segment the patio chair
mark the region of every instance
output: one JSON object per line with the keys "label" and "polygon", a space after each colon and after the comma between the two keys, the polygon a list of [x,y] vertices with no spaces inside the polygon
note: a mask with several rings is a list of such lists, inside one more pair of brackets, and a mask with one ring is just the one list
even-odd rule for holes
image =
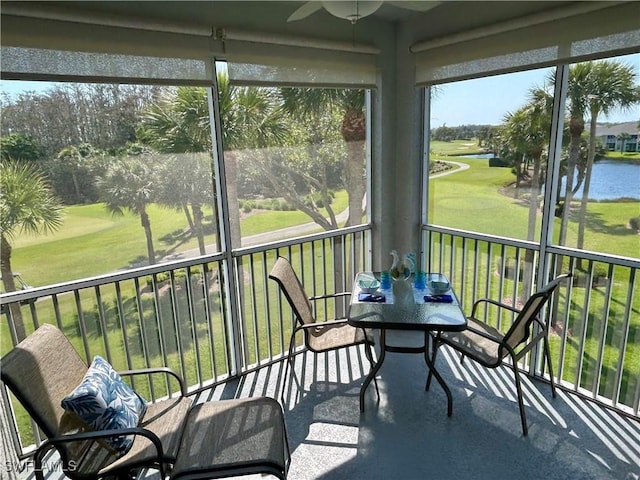
{"label": "patio chair", "polygon": [[[295,346],[295,339],[298,332],[303,331],[306,347],[312,352],[319,353],[362,344],[365,346],[365,354],[371,366],[374,367],[373,352],[374,339],[369,332],[349,325],[346,318],[320,322],[316,320],[311,302],[327,298],[335,298],[351,294],[351,292],[346,292],[312,297],[308,297],[299,279],[288,260],[283,257],[279,257],[269,275],[270,279],[276,281],[292,309],[297,321],[290,337],[288,355],[282,383],[283,387],[281,397],[284,403],[284,392],[289,369],[294,361],[293,353]],[[377,395],[379,396],[377,383],[374,377]]]}
{"label": "patio chair", "polygon": [[[438,332],[433,339],[433,348],[432,361],[435,362],[439,346],[446,345],[461,353],[461,364],[466,356],[488,368],[496,368],[504,364],[503,362],[508,356],[514,375],[523,433],[525,437],[528,432],[518,367],[517,362],[542,340],[544,347],[544,354],[549,372],[552,394],[555,399],[556,393],[548,340],[548,324],[540,316],[540,312],[560,283],[571,276],[571,274],[561,274],[529,298],[521,310],[509,305],[487,298],[477,300],[473,306],[467,329],[460,332]],[[485,310],[492,305],[518,314],[508,330],[504,334],[478,317],[478,306],[485,304]],[[427,378],[426,389],[428,390],[431,380],[431,371]],[[534,323],[539,327],[532,336],[531,327]]]}
{"label": "patio chair", "polygon": [[[140,468],[158,469],[162,480],[171,472],[171,478],[202,478],[203,472],[211,474],[205,478],[248,473],[271,473],[284,480],[290,457],[281,406],[275,400],[268,398],[239,399],[202,403],[192,408],[192,399],[187,397],[183,380],[169,368],[153,368],[118,372],[122,376],[163,374],[173,377],[180,387],[180,393],[155,403],[148,403],[136,426],[129,428],[99,430],[61,406],[87,377],[88,367],[62,332],[52,325],[44,324],[1,359],[1,378],[47,438],[35,451],[36,479],[44,479],[45,458],[52,448],[59,453],[65,475],[70,478],[131,478]],[[133,441],[127,452],[116,452],[111,441],[125,436]],[[208,442],[184,441],[183,437],[192,438],[194,431]],[[257,414],[267,410],[268,416]],[[180,470],[172,468],[179,463]],[[232,448],[234,455],[227,454]]]}

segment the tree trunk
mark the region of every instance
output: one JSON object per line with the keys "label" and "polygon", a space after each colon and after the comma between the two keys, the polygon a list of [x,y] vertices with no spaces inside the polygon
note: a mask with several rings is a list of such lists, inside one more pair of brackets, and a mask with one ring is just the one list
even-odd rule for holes
{"label": "tree trunk", "polygon": [[[590,129],[589,146],[585,176],[584,181],[583,192],[580,207],[580,214],[578,219],[579,223],[578,228],[578,234],[576,247],[582,250],[584,243],[584,233],[585,229],[588,199],[592,171],[595,155],[596,126],[598,113],[597,111],[592,111],[591,114]],[[579,263],[578,268],[582,267]]]}
{"label": "tree trunk", "polygon": [[565,200],[559,238],[559,245],[565,246],[568,229],[571,206],[573,195],[572,189],[573,185],[574,173],[580,153],[580,143],[581,135],[584,130],[584,119],[575,117],[570,119],[569,124],[569,128],[571,136],[569,152],[569,156],[567,164],[565,192]]}
{"label": "tree trunk", "polygon": [[[531,180],[528,219],[528,225],[527,240],[534,240],[537,214],[538,210],[538,197],[540,190],[539,180],[541,160],[541,154],[536,153],[534,160],[534,167]],[[524,301],[530,296],[534,280],[533,269],[534,260],[535,256],[535,252],[531,250],[527,250],[525,254],[525,261],[523,277],[523,287],[520,298]]]}
{"label": "tree trunk", "polygon": [[241,246],[241,236],[238,193],[237,184],[238,159],[235,152],[225,151],[225,166],[227,190],[228,202],[228,211],[230,227],[230,233],[232,245],[239,247]]}
{"label": "tree trunk", "polygon": [[190,212],[187,204],[182,204],[182,208],[185,215],[187,219],[189,226],[192,235],[196,235],[196,231],[193,219]]}
{"label": "tree trunk", "polygon": [[[12,248],[3,233],[0,237],[0,271],[5,291],[10,292],[16,291],[16,288],[10,259]],[[18,302],[9,304],[9,307],[15,330],[18,342],[27,337],[21,310],[20,305]]]}
{"label": "tree trunk", "polygon": [[199,249],[201,255],[205,255],[206,251],[204,237],[202,222],[203,216],[202,210],[200,205],[196,203],[192,203],[191,207],[193,211],[193,217],[196,237],[197,237]]}
{"label": "tree trunk", "polygon": [[[348,216],[345,226],[357,225],[362,223],[363,209],[363,202],[366,192],[365,163],[366,121],[365,111],[353,108],[347,108],[341,127],[341,134],[346,143],[348,154],[346,169],[346,179],[348,195]],[[342,266],[342,260],[345,247],[344,241],[340,238],[334,242],[334,264],[338,267],[334,275],[335,287],[337,292],[345,291],[344,278],[345,278]],[[351,276],[356,272],[346,272]],[[357,259],[358,249],[354,250]],[[339,315],[345,313],[338,310]]]}
{"label": "tree trunk", "polygon": [[152,234],[149,217],[147,213],[143,207],[140,212],[141,224],[145,231],[146,240],[148,253],[149,263],[151,265],[155,264],[156,262],[155,254],[153,244]]}
{"label": "tree trunk", "polygon": [[76,166],[72,167],[71,178],[72,176],[72,182],[74,186],[75,194],[76,198],[76,202],[80,204],[83,203],[81,197],[80,189],[78,179],[77,180]]}
{"label": "tree trunk", "polygon": [[363,208],[363,202],[366,191],[364,156],[364,142],[360,141],[355,141],[347,143],[348,153],[347,180],[349,214],[345,226],[350,226],[362,224]]}

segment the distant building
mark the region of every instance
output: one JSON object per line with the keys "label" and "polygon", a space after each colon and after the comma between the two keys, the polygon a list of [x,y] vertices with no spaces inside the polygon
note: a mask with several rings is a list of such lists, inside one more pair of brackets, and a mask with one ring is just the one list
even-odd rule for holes
{"label": "distant building", "polygon": [[639,121],[632,121],[608,126],[600,125],[596,126],[596,137],[600,138],[606,149],[610,151],[633,152],[640,152],[640,133],[638,125]]}

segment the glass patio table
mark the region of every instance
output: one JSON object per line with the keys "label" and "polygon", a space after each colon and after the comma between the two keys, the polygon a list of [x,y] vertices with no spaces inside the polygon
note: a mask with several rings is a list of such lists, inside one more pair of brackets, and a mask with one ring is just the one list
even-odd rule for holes
{"label": "glass patio table", "polygon": [[[379,272],[359,272],[356,277],[347,317],[349,324],[355,327],[380,330],[380,352],[378,360],[365,379],[360,390],[360,411],[364,412],[365,391],[383,364],[386,352],[415,353],[423,353],[426,364],[447,395],[447,415],[452,416],[452,399],[451,392],[432,361],[430,353],[430,331],[463,331],[467,325],[467,320],[451,287],[445,292],[436,292],[451,301],[444,302],[427,288],[419,291],[414,290],[410,281],[395,281],[393,289],[375,292],[373,299],[366,300],[367,296],[359,286],[358,278],[363,275],[379,277]],[[410,330],[424,332],[424,345],[417,347],[386,345],[386,330]],[[429,300],[436,301],[426,301],[424,296],[429,296]]]}

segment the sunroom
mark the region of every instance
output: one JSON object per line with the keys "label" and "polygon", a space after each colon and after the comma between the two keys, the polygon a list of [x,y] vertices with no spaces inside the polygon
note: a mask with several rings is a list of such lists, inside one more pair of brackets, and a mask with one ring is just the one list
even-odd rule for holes
{"label": "sunroom", "polygon": [[[2,196],[2,273],[0,358],[44,322],[61,328],[87,362],[99,354],[118,369],[168,366],[181,374],[196,401],[252,396],[281,397],[292,450],[289,478],[594,478],[640,479],[640,297],[637,274],[640,263],[640,162],[638,154],[611,156],[596,138],[596,126],[640,121],[640,13],[636,2],[183,2],[2,2],[2,190],[10,183],[41,185],[47,194],[35,202],[51,202],[46,215],[33,224],[8,213],[25,205]],[[521,360],[530,432],[522,436],[512,378],[504,370],[488,371],[444,348],[436,365],[453,392],[454,415],[446,416],[444,391],[423,389],[428,370],[417,355],[390,355],[378,376],[380,399],[369,391],[365,413],[358,410],[358,391],[370,368],[362,349],[356,347],[318,355],[306,351],[299,336],[294,375],[284,379],[283,371],[295,317],[269,273],[279,255],[290,260],[310,297],[352,291],[357,272],[388,270],[392,251],[416,254],[418,269],[447,275],[465,314],[480,296],[518,305],[559,273],[573,273],[547,308],[553,375],[560,394],[552,399],[541,348]],[[44,439],[10,392],[2,385],[2,477],[28,478],[34,474],[28,457]],[[324,321],[347,314],[348,299],[317,302],[315,314]],[[171,393],[142,387],[151,400]],[[347,8],[338,19],[325,4]],[[53,458],[46,476],[61,477]],[[494,317],[493,325],[507,325],[512,318]],[[353,6],[363,18],[346,19]],[[405,333],[396,342],[413,342]]]}

